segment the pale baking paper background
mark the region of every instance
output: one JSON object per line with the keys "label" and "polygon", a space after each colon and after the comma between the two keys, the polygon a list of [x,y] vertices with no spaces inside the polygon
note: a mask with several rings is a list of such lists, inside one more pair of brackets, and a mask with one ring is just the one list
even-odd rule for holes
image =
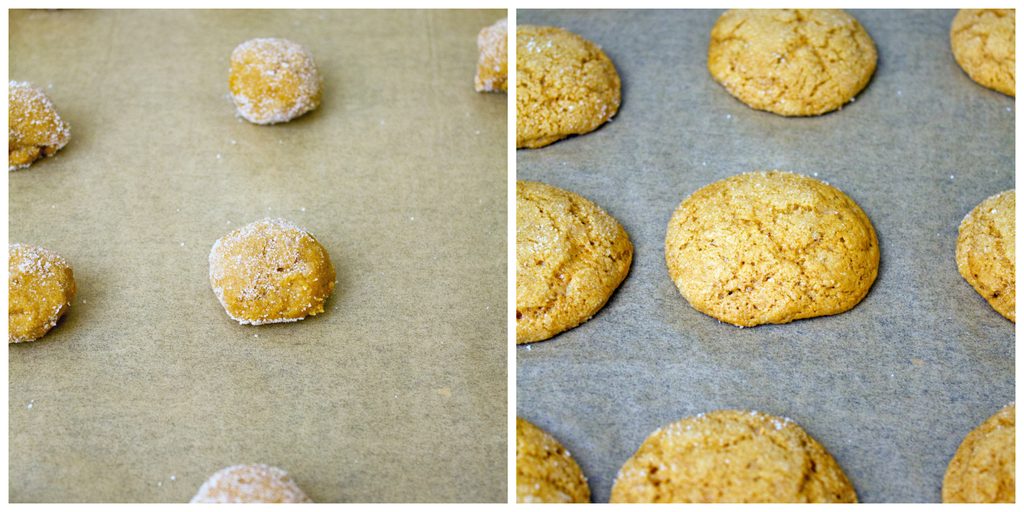
{"label": "pale baking paper background", "polygon": [[[841,111],[813,118],[786,118],[747,108],[712,80],[705,67],[709,33],[719,11],[635,11],[567,12],[519,11],[518,22],[563,26],[601,45],[615,63],[623,81],[623,105],[613,121],[592,134],[564,140],[541,150],[518,150],[518,178],[542,181],[577,192],[601,205],[624,225],[636,247],[633,267],[620,289],[592,320],[549,341],[517,348],[517,412],[563,441],[589,478],[595,501],[607,501],[616,472],[652,430],[679,418],[718,408],[756,409],[793,418],[837,457],[864,502],[938,502],[943,474],[960,441],[971,429],[1014,398],[1014,325],[995,312],[957,273],[953,256],[961,218],[984,198],[1014,186],[1014,99],[976,85],[959,69],[950,52],[948,32],[954,11],[852,11],[875,40],[881,58],[871,84]],[[882,260],[879,276],[867,298],[852,311],[836,316],[740,330],[698,313],[678,293],[665,268],[663,246],[668,219],[679,202],[702,185],[740,172],[775,168],[814,175],[842,189],[864,208],[879,234]]]}
{"label": "pale baking paper background", "polygon": [[[10,77],[42,85],[72,129],[72,142],[56,156],[10,175],[10,239],[50,247],[71,261],[80,291],[67,317],[42,340],[10,347],[10,500],[187,502],[210,473],[232,464],[262,462],[286,468],[314,501],[506,501],[506,96],[473,92],[477,30],[504,16],[504,11],[357,12],[339,11],[17,11],[10,14]],[[338,271],[338,284],[324,314],[293,324],[242,327],[228,318],[209,287],[207,257],[214,240],[241,225],[268,216],[283,216],[309,229],[327,248]],[[261,127],[238,120],[227,94],[228,57],[235,46],[251,37],[291,38],[311,49],[325,82],[321,108],[288,124]]]}

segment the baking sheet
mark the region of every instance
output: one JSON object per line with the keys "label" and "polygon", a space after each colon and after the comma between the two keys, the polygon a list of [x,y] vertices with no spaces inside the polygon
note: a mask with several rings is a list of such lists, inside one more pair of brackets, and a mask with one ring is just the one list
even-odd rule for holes
{"label": "baking sheet", "polygon": [[[315,502],[506,501],[506,96],[474,93],[477,31],[505,15],[502,11],[12,11],[10,15],[10,77],[42,85],[72,128],[72,141],[57,156],[10,175],[10,240],[49,246],[71,261],[80,290],[67,317],[42,340],[10,347],[9,486],[11,501],[187,502],[210,473],[232,464],[261,462],[286,468]],[[293,324],[242,327],[228,318],[209,288],[207,256],[214,240],[239,226],[269,216],[285,217],[309,229],[326,246],[338,271],[338,284],[324,314]],[[290,38],[310,47],[325,81],[321,108],[288,124],[260,127],[237,119],[227,93],[228,58],[235,45],[252,37]]]}
{"label": "baking sheet", "polygon": [[[589,479],[595,502],[607,501],[617,471],[651,431],[676,419],[719,408],[753,409],[793,418],[834,455],[852,481],[862,502],[939,502],[942,476],[962,437],[1014,397],[1014,324],[999,316],[958,274],[954,260],[957,228],[964,215],[987,196],[1014,187],[1014,99],[976,85],[959,69],[950,52],[948,33],[954,11],[852,11],[874,39],[879,52],[878,69],[867,88],[839,112],[813,118],[786,118],[747,108],[711,79],[706,69],[707,41],[719,11],[518,11],[518,23],[563,26],[601,45],[617,66],[623,82],[623,105],[613,121],[591,134],[564,140],[542,149],[517,151],[517,178],[543,181],[584,195],[621,221],[636,247],[632,269],[620,289],[591,321],[548,341],[517,348],[517,412],[563,441]],[[754,169],[781,169],[816,176],[837,186],[861,205],[878,231],[881,251],[880,275],[865,300],[847,314],[740,330],[692,310],[676,289],[664,264],[663,241],[669,216],[682,199],[709,182]]]}

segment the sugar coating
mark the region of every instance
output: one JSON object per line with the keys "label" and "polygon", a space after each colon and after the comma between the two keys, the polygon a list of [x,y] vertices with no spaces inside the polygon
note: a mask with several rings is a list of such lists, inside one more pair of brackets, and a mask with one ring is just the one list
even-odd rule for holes
{"label": "sugar coating", "polygon": [[1015,322],[1015,190],[1008,190],[987,198],[967,214],[960,224],[956,250],[956,262],[959,273],[995,310],[1008,319]]}
{"label": "sugar coating", "polygon": [[211,285],[215,294],[229,316],[241,324],[256,325],[297,321],[324,311],[324,304],[334,289],[336,274],[328,254],[321,244],[307,231],[283,219],[264,219],[235,230],[214,242],[209,258]]}
{"label": "sugar coating", "polygon": [[611,502],[660,503],[784,502],[790,503],[857,502],[856,493],[846,476],[833,458],[821,445],[790,419],[777,417],[755,411],[719,410],[679,420],[653,432],[619,471],[611,492]]}
{"label": "sugar coating", "polygon": [[517,418],[516,433],[516,485],[517,503],[586,503],[590,501],[590,491],[587,481],[580,468],[571,455],[557,440],[525,419]]}
{"label": "sugar coating", "polygon": [[963,9],[958,12],[953,21],[950,32],[951,48],[955,59],[964,71],[977,83],[1010,96],[1015,96],[1015,9]]}
{"label": "sugar coating", "polygon": [[271,38],[257,38],[242,43],[233,51],[230,61],[229,88],[238,112],[244,119],[257,124],[271,124],[289,121],[318,107],[320,103],[322,81],[311,53],[302,45],[285,39]]}
{"label": "sugar coating", "polygon": [[52,329],[60,318],[67,312],[76,293],[76,287],[71,266],[60,255],[41,247],[17,243],[9,245],[9,344],[32,341],[40,338]]}
{"label": "sugar coating", "polygon": [[1011,403],[993,415],[966,436],[949,464],[943,482],[942,495],[944,503],[1015,503],[1015,405]]}
{"label": "sugar coating", "polygon": [[507,19],[503,18],[491,26],[483,28],[478,34],[477,43],[479,55],[475,80],[475,91],[480,92],[502,92],[507,90]]}
{"label": "sugar coating", "polygon": [[70,125],[60,117],[52,103],[42,90],[34,87],[28,82],[9,81],[9,171],[26,168],[39,158],[52,156],[70,141]]}
{"label": "sugar coating", "polygon": [[279,468],[261,464],[238,465],[225,468],[215,473],[201,486],[196,495],[192,498],[191,503],[312,503],[312,501],[292,479],[287,472]]}

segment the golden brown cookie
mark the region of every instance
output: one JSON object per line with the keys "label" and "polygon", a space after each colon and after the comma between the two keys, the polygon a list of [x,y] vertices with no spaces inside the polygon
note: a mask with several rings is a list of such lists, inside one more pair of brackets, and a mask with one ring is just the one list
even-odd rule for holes
{"label": "golden brown cookie", "polygon": [[956,261],[959,272],[964,278],[995,310],[1008,319],[1015,322],[1015,190],[1009,190],[987,198],[966,215],[960,224],[956,252]]}
{"label": "golden brown cookie", "polygon": [[958,12],[953,21],[950,33],[951,47],[956,61],[972,80],[984,86],[1011,96],[1015,96],[1015,11],[1011,9],[963,9]]}
{"label": "golden brown cookie", "polygon": [[517,418],[516,435],[516,491],[518,503],[589,503],[590,493],[587,481],[578,465],[567,450],[553,437],[529,422],[521,418]]}
{"label": "golden brown cookie", "polygon": [[713,78],[722,85],[735,97],[752,108],[787,116],[803,116],[818,115],[835,110],[853,99],[868,83],[876,67],[877,55],[873,41],[856,19],[841,10],[760,10],[739,9],[727,11],[718,20],[712,29],[708,55],[708,68]]}
{"label": "golden brown cookie", "polygon": [[507,19],[503,18],[492,25],[484,28],[478,34],[477,43],[479,54],[475,84],[475,91],[480,92],[503,92],[507,90]]}
{"label": "golden brown cookie", "polygon": [[300,489],[287,472],[279,468],[261,464],[253,465],[238,465],[225,468],[215,473],[201,486],[196,495],[192,498],[191,503],[312,503],[311,499]]}
{"label": "golden brown cookie", "polygon": [[942,498],[944,503],[1015,503],[1015,406],[1011,403],[989,418],[967,435],[959,447],[949,465],[943,481]]}
{"label": "golden brown cookie", "polygon": [[754,326],[767,323],[785,323],[798,319],[841,313],[854,307],[867,293],[876,277],[879,263],[879,246],[872,224],[857,204],[838,189],[810,177],[779,171],[745,173],[715,182],[698,190],[680,204],[669,221],[665,243],[666,263],[671,277],[682,294],[694,308],[721,321],[740,326]]}
{"label": "golden brown cookie", "polygon": [[54,106],[43,91],[26,82],[9,81],[9,171],[27,167],[39,158],[51,156],[66,145],[70,138],[70,127],[59,115]]}
{"label": "golden brown cookie", "polygon": [[634,251],[627,233],[615,219],[592,202],[574,193],[538,182],[518,181],[516,204],[517,251],[516,292],[517,344],[544,340],[584,322],[601,309],[628,273]]}
{"label": "golden brown cookie", "polygon": [[236,230],[216,241],[209,256],[211,287],[229,316],[240,323],[256,325],[271,323],[297,321],[324,311],[324,304],[334,289],[336,274],[326,249],[307,231],[281,219],[265,219]]}
{"label": "golden brown cookie", "polygon": [[517,29],[517,148],[539,148],[569,136],[591,132],[613,117],[619,108],[621,83],[613,63],[597,45],[569,31],[554,27],[519,25]]}
{"label": "golden brown cookie", "polygon": [[854,488],[831,455],[801,428],[790,420],[752,411],[720,410],[683,419],[659,429],[650,435],[619,471],[611,492],[611,503],[723,503],[734,502],[757,503],[855,503],[857,499]]}
{"label": "golden brown cookie", "polygon": [[245,42],[236,47],[230,58],[229,88],[238,112],[244,119],[257,124],[271,124],[289,121],[319,107],[321,97],[321,79],[311,53],[302,45],[285,39],[271,38],[257,38]]}
{"label": "golden brown cookie", "polygon": [[9,344],[36,340],[45,335],[68,310],[76,292],[76,285],[71,266],[60,255],[41,247],[15,243],[9,246]]}

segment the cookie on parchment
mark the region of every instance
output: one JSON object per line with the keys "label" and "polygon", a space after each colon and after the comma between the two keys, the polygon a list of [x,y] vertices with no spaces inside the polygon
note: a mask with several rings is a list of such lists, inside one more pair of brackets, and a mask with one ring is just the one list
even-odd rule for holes
{"label": "cookie on parchment", "polygon": [[650,435],[619,471],[611,492],[611,503],[718,503],[733,502],[762,503],[853,503],[857,501],[855,490],[833,457],[814,439],[792,421],[753,411],[720,410],[683,419],[659,429]]}
{"label": "cookie on parchment", "polygon": [[972,80],[986,87],[1015,97],[1015,11],[1011,9],[961,9],[954,18],[950,33],[951,47],[956,61]]}
{"label": "cookie on parchment", "polygon": [[633,247],[625,230],[614,218],[592,202],[574,193],[538,182],[518,181],[516,201],[516,324],[517,344],[544,340],[586,321],[602,308],[627,274],[632,260]]}
{"label": "cookie on parchment", "polygon": [[746,327],[769,323],[785,323],[799,319],[841,313],[854,307],[868,292],[877,275],[879,260],[879,245],[871,222],[858,205],[841,191],[819,180],[788,172],[771,171],[745,173],[715,182],[698,190],[680,204],[669,221],[665,243],[665,257],[670,276],[681,293],[694,308],[723,322]]}
{"label": "cookie on parchment", "polygon": [[517,148],[539,148],[569,136],[591,132],[613,117],[617,113],[621,98],[621,82],[614,65],[600,47],[578,35],[561,28],[520,24],[517,29]]}
{"label": "cookie on parchment", "polygon": [[1015,405],[1011,403],[989,418],[966,436],[950,463],[943,481],[942,498],[944,503],[1015,503]]}
{"label": "cookie on parchment", "polygon": [[229,89],[239,115],[250,122],[257,124],[270,124],[286,122],[317,108],[320,104],[322,81],[311,53],[304,46],[286,39],[274,38],[257,38],[243,42],[234,49],[230,58]]}
{"label": "cookie on parchment", "polygon": [[77,290],[71,266],[64,258],[52,251],[41,247],[17,243],[9,245],[9,343],[16,343],[33,341],[40,338],[50,331],[68,310]]}
{"label": "cookie on parchment", "polygon": [[956,251],[956,261],[959,272],[989,303],[995,310],[1008,319],[1015,322],[1015,190],[1009,190],[987,198],[966,215],[960,225]]}
{"label": "cookie on parchment", "polygon": [[481,29],[477,38],[477,44],[479,53],[475,83],[475,91],[480,92],[505,92],[507,88],[507,19],[503,18],[492,25]]}
{"label": "cookie on parchment", "polygon": [[518,503],[586,503],[590,501],[590,492],[586,478],[569,452],[554,438],[536,426],[521,418],[517,418],[516,433],[516,494]]}
{"label": "cookie on parchment", "polygon": [[9,81],[9,171],[25,168],[40,158],[52,156],[70,141],[70,128],[68,123],[63,120],[52,103],[43,91],[27,82]]}
{"label": "cookie on parchment", "polygon": [[225,468],[215,473],[201,486],[196,495],[192,498],[191,503],[311,503],[312,501],[298,486],[286,471],[279,468],[262,464],[238,465]]}
{"label": "cookie on parchment", "polygon": [[805,116],[818,115],[838,109],[851,100],[867,85],[876,67],[877,53],[872,39],[856,19],[841,10],[814,9],[804,10],[787,9],[783,10],[741,9],[726,11],[712,28],[708,56],[708,68],[713,78],[722,85],[735,97],[752,108],[787,116]]}

